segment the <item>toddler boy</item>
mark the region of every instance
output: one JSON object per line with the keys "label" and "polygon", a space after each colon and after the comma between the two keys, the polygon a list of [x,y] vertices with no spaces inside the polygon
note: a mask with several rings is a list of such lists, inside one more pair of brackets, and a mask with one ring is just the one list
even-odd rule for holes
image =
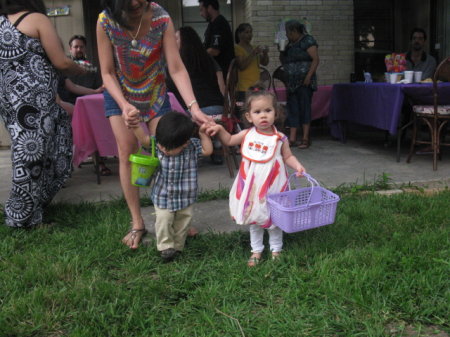
{"label": "toddler boy", "polygon": [[[205,124],[200,127],[199,134],[200,139],[193,137],[195,125],[187,115],[176,112],[170,112],[163,115],[157,125],[155,137],[157,146],[156,151],[161,165],[155,174],[151,197],[155,208],[156,216],[155,228],[157,244],[157,248],[161,253],[161,257],[167,262],[173,260],[177,254],[183,250],[188,230],[193,214],[193,204],[196,200],[198,185],[197,179],[198,173],[198,167],[197,163],[199,155],[209,156],[213,150],[211,139],[205,132],[207,128]],[[148,149],[151,145],[151,137],[144,132],[142,127],[133,129],[141,144]]]}

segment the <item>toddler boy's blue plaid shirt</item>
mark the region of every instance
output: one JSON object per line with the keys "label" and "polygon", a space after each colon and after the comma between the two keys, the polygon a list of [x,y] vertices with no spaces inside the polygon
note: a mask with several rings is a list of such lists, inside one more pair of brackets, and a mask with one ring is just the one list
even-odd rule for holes
{"label": "toddler boy's blue plaid shirt", "polygon": [[195,202],[197,198],[198,184],[197,178],[198,176],[198,160],[199,156],[202,152],[201,140],[197,138],[191,138],[188,146],[179,154],[175,156],[167,156],[157,148],[157,154],[160,161],[160,167],[157,172],[151,195],[151,199],[156,206],[160,208],[175,211],[186,208]]}

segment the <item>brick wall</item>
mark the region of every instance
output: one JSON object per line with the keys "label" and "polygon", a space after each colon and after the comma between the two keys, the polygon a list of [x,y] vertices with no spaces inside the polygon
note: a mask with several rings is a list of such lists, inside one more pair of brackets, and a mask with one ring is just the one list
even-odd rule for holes
{"label": "brick wall", "polygon": [[301,19],[305,17],[312,26],[311,35],[318,41],[320,62],[318,70],[319,85],[333,84],[340,82],[348,82],[354,67],[353,63],[354,55],[353,10],[353,0],[245,0],[246,18],[253,27],[253,45],[268,45],[270,49],[270,61],[268,67],[272,72],[279,64],[278,51],[274,42],[275,34],[278,24],[282,18],[290,18]]}

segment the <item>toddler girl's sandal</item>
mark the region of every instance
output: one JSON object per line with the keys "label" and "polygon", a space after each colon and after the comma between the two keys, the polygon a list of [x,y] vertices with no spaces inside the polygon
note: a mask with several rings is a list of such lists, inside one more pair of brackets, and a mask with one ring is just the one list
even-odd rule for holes
{"label": "toddler girl's sandal", "polygon": [[280,259],[281,257],[281,252],[272,252],[272,260],[275,261]]}
{"label": "toddler girl's sandal", "polygon": [[247,266],[250,267],[254,267],[258,265],[260,263],[261,259],[261,258],[254,257],[250,257],[247,262]]}

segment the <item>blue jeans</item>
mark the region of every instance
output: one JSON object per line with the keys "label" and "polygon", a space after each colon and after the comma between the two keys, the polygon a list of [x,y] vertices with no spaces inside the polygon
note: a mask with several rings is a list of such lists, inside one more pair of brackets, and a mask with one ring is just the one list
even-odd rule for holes
{"label": "blue jeans", "polygon": [[[120,108],[116,102],[106,89],[103,92],[104,100],[105,116],[108,118],[112,116],[118,115],[122,115],[122,112]],[[172,110],[171,108],[170,101],[168,96],[167,94],[164,102],[161,108],[155,116],[154,118],[159,117]]]}
{"label": "blue jeans", "polygon": [[310,87],[301,86],[294,91],[296,92],[288,92],[287,103],[287,115],[286,126],[296,128],[304,124],[309,124],[311,121],[311,110],[312,98],[313,92]]}

